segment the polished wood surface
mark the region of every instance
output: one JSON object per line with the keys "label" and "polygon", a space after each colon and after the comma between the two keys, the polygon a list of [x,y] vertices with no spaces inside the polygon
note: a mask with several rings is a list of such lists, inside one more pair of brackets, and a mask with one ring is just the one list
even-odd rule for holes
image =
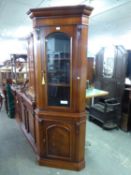
{"label": "polished wood surface", "polygon": [[[34,40],[35,70],[36,92],[36,108],[35,112],[36,122],[36,142],[38,153],[38,162],[43,165],[51,166],[55,167],[71,169],[79,170],[83,168],[85,164],[84,159],[85,133],[86,118],[85,107],[86,76],[87,68],[86,59],[87,33],[88,17],[92,9],[82,5],[83,6],[67,7],[61,7],[38,9],[32,9],[28,12],[33,21],[34,31]],[[46,65],[47,63],[45,42],[45,38],[52,34],[57,32],[64,33],[70,38],[71,44],[70,67],[70,101],[69,106],[53,106],[48,104],[48,86],[47,69]],[[41,83],[44,76],[44,84]]]}
{"label": "polished wood surface", "polygon": [[15,117],[21,128],[24,132],[24,133],[30,142],[36,152],[36,139],[35,122],[35,115],[34,111],[35,107],[35,102],[30,100],[25,94],[15,87],[12,86],[12,90],[15,100]]}
{"label": "polished wood surface", "polygon": [[29,76],[29,88],[28,93],[32,99],[33,98],[35,101],[35,86],[36,88],[35,81],[35,67],[34,63],[35,65],[34,58],[34,38],[32,33],[28,38],[28,56],[29,70],[29,74],[28,72]]}
{"label": "polished wood surface", "polygon": [[[61,7],[56,7],[36,9],[30,9],[28,13],[32,20],[33,24],[33,34],[28,42],[29,68],[29,91],[23,92],[16,92],[16,96],[22,96],[16,99],[20,102],[15,107],[20,106],[22,112],[20,116],[21,124],[25,134],[35,149],[37,154],[37,159],[39,164],[53,167],[77,170],[84,168],[85,164],[84,154],[85,152],[85,135],[86,121],[85,102],[87,67],[87,62],[86,58],[87,52],[87,45],[88,19],[92,9],[91,7],[80,5],[81,6]],[[70,46],[70,53],[67,54],[68,62],[70,66],[68,70],[70,79],[68,83],[49,83],[48,70],[48,61],[49,61],[46,47],[49,36],[56,33],[59,34],[64,34],[65,38],[69,38]],[[59,103],[57,104],[53,102],[53,106],[50,102],[51,98],[49,100],[49,87],[53,89],[55,86],[59,91],[56,97],[61,95],[62,91],[58,89],[62,88],[69,89],[69,98],[69,102],[61,98]],[[34,95],[34,99],[30,97],[31,86]],[[57,42],[53,47],[58,49]],[[57,58],[51,58],[55,61]],[[62,62],[62,57],[59,58]],[[58,40],[63,38],[57,38]]]}

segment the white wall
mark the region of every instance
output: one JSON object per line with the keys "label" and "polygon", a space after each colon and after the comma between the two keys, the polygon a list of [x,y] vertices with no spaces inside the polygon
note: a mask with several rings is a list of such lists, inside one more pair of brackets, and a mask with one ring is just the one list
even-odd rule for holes
{"label": "white wall", "polygon": [[11,59],[10,58],[10,54],[15,53],[13,54],[17,53],[21,53],[19,54],[23,53],[27,53],[27,41],[25,40],[7,39],[0,39],[0,64],[4,63],[3,62],[3,61]]}

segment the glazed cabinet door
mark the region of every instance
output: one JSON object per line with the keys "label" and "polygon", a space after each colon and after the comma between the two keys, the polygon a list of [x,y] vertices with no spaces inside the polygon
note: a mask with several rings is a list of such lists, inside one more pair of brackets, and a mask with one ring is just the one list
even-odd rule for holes
{"label": "glazed cabinet door", "polygon": [[84,46],[87,44],[86,40],[87,36],[86,27],[77,25],[79,26],[71,25],[73,26],[49,27],[43,28],[36,32],[35,37],[35,49],[37,57],[35,66],[36,84],[36,92],[37,105],[38,109],[43,110],[49,110],[75,112],[81,112],[85,111],[85,107],[86,73],[86,51],[85,47],[80,44],[82,41]]}
{"label": "glazed cabinet door", "polygon": [[56,27],[49,28],[44,30],[41,34],[42,41],[40,42],[43,42],[41,50],[42,56],[42,84],[43,98],[45,99],[43,103],[45,109],[49,109],[50,110],[51,108],[57,110],[70,110],[72,107],[72,49],[73,27],[69,27],[69,28],[65,27],[61,27],[60,30],[57,30]]}
{"label": "glazed cabinet door", "polygon": [[66,34],[62,32],[58,32],[50,34],[46,37],[46,70],[47,90],[47,105],[50,106],[57,106],[61,107],[62,106],[69,107],[70,105],[70,66],[71,62],[70,57],[70,49],[71,41],[70,37]]}

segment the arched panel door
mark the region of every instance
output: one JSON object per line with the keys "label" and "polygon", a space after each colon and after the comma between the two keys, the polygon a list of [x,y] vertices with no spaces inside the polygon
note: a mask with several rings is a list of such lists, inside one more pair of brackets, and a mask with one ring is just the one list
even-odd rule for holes
{"label": "arched panel door", "polygon": [[72,156],[72,135],[71,133],[72,129],[70,125],[66,125],[61,123],[54,123],[53,121],[53,124],[49,123],[51,124],[44,129],[46,129],[45,134],[46,132],[46,156],[49,157],[64,159],[71,160]]}

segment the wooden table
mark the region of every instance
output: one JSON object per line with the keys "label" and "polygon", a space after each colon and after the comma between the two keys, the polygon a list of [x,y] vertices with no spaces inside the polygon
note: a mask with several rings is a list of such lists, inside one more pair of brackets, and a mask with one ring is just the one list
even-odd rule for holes
{"label": "wooden table", "polygon": [[86,99],[87,99],[91,98],[91,102],[92,106],[94,103],[94,99],[95,97],[104,96],[108,95],[110,93],[107,91],[101,90],[94,88],[88,88],[90,89],[86,89]]}

